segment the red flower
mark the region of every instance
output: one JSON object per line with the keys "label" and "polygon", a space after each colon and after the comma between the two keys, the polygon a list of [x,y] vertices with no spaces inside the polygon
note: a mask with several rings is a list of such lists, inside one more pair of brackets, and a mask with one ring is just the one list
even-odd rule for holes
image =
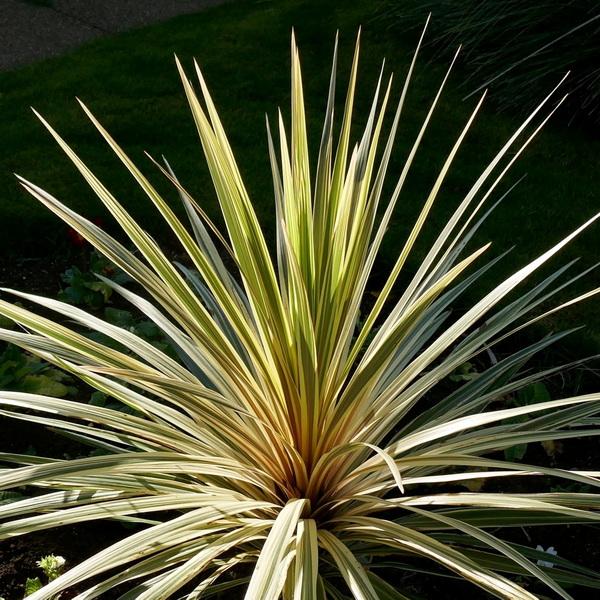
{"label": "red flower", "polygon": [[[76,247],[81,248],[86,247],[87,243],[86,239],[77,231],[73,228],[68,228],[67,235],[72,244]],[[93,219],[88,219],[100,228],[102,225],[102,220],[99,216]],[[86,216],[83,213],[82,216]]]}
{"label": "red flower", "polygon": [[69,228],[67,234],[72,244],[76,247],[84,247],[87,243],[85,239],[73,228]]}

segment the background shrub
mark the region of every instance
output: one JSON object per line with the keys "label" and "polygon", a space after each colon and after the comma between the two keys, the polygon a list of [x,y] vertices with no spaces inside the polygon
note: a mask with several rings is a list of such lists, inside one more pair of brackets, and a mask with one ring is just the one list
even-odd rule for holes
{"label": "background shrub", "polygon": [[592,0],[531,1],[527,0],[468,0],[456,1],[440,0],[412,3],[390,0],[383,14],[394,28],[403,28],[409,23],[420,27],[428,13],[432,13],[433,44],[439,52],[454,52],[459,43],[463,45],[463,57],[466,61],[469,73],[463,84],[469,95],[489,86],[499,109],[524,112],[532,108],[538,98],[552,88],[564,73],[571,71],[566,88],[572,95],[567,105],[569,118],[584,116],[597,124],[600,114],[600,6]]}

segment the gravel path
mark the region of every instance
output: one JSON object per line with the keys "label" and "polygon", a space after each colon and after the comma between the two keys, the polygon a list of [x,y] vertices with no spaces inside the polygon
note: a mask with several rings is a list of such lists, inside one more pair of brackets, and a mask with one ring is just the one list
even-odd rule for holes
{"label": "gravel path", "polygon": [[192,13],[222,3],[227,0],[0,0],[0,71],[6,71],[28,63],[64,53],[85,42],[121,31],[142,26],[184,14]]}

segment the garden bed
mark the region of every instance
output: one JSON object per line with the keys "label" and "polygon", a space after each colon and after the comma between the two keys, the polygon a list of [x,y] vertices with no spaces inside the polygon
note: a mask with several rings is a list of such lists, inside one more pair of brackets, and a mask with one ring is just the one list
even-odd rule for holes
{"label": "garden bed", "polygon": [[[100,521],[52,529],[0,542],[0,595],[6,600],[19,600],[23,597],[25,580],[29,577],[41,576],[41,572],[36,562],[49,553],[66,557],[67,567],[72,567],[130,533],[121,523]],[[553,547],[561,557],[595,570],[600,570],[600,550],[594,526],[572,525],[552,528],[534,527],[513,528],[499,537],[531,547]],[[67,458],[90,453],[87,447],[36,424],[0,417],[0,452],[28,453],[59,458]],[[75,255],[76,261],[71,257],[16,261],[0,261],[0,286],[52,297],[56,297],[61,288],[61,276],[73,262],[81,261],[81,256]],[[522,462],[564,469],[600,471],[600,446],[595,438],[566,440],[554,445],[530,444]],[[403,576],[403,586],[407,593],[421,594],[424,598],[453,597],[468,593],[473,600],[489,598],[486,593],[461,580],[426,576],[417,572]],[[566,486],[565,482],[553,481],[546,477],[488,481],[482,491],[547,492],[554,486]],[[554,399],[566,395],[573,384],[571,375],[556,377],[546,383]],[[443,396],[457,389],[462,383],[445,380],[439,386],[438,394]],[[79,391],[76,399],[87,403],[93,390],[78,382]],[[568,589],[576,600],[589,597],[586,589]],[[539,584],[531,591],[549,598],[555,598]],[[124,588],[102,596],[108,600],[119,597]],[[113,300],[119,307],[127,308],[126,303],[117,296]],[[584,381],[583,386],[596,384],[595,376]],[[363,309],[367,309],[373,298],[367,298]],[[466,489],[457,486],[449,491],[461,492]],[[539,368],[549,365],[535,365]]]}

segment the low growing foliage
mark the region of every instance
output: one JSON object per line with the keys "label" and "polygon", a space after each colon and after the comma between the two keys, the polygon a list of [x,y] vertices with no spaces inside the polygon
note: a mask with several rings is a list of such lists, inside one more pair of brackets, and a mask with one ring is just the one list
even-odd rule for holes
{"label": "low growing foliage", "polygon": [[[537,596],[517,582],[536,578],[564,599],[569,583],[600,587],[600,577],[557,556],[548,569],[544,552],[504,541],[495,533],[501,527],[599,522],[600,495],[571,491],[522,494],[485,492],[485,481],[548,477],[598,490],[598,473],[564,471],[489,457],[521,444],[595,434],[600,393],[496,409],[491,404],[549,374],[520,372],[529,357],[566,334],[554,334],[498,362],[433,403],[429,394],[436,386],[497,341],[540,317],[534,310],[549,299],[571,263],[508,299],[511,293],[594,219],[488,292],[461,316],[450,318],[449,306],[477,279],[492,274],[500,256],[473,267],[488,246],[464,253],[467,244],[485,216],[482,207],[533,135],[517,143],[549,102],[545,100],[506,144],[462,200],[404,289],[392,292],[481,101],[453,147],[370,312],[359,315],[370,274],[403,185],[440,94],[435,99],[391,196],[383,197],[386,172],[414,64],[410,68],[386,137],[383,118],[391,96],[391,82],[380,78],[364,131],[351,144],[358,47],[354,58],[338,136],[335,124],[336,55],[317,163],[310,163],[298,50],[292,42],[292,122],[288,133],[280,114],[277,143],[268,131],[278,243],[271,255],[204,80],[197,65],[199,97],[178,63],[182,80],[222,210],[227,233],[220,233],[167,167],[163,171],[177,188],[190,220],[189,230],[85,106],[88,115],[178,238],[189,259],[189,268],[171,264],[159,247],[53,129],[41,119],[137,248],[135,255],[94,224],[27,180],[22,185],[146,291],[144,297],[99,274],[99,278],[153,320],[177,354],[176,360],[132,331],[62,302],[18,292],[10,292],[57,314],[52,320],[1,300],[0,312],[21,325],[21,330],[2,330],[1,337],[72,373],[136,412],[128,414],[102,406],[14,391],[0,393],[1,414],[50,425],[107,452],[68,461],[3,453],[0,489],[38,486],[41,493],[0,506],[0,537],[7,538],[55,526],[107,518],[139,523],[132,534],[68,570],[32,595],[31,600],[49,599],[74,584],[90,586],[77,599],[99,598],[119,584],[129,583],[126,599],[200,598],[240,585],[246,599],[415,599],[388,569],[454,574],[500,598],[530,600]],[[119,345],[102,343],[59,323],[60,317],[108,337]],[[229,272],[216,246],[229,256],[237,271]]]}
{"label": "low growing foliage", "polygon": [[63,397],[69,394],[74,394],[77,390],[68,384],[72,383],[72,377],[63,371],[56,368],[48,362],[43,362],[37,357],[24,352],[15,345],[9,344],[0,356],[0,389],[32,393],[55,397]]}
{"label": "low growing foliage", "polygon": [[95,252],[91,252],[85,262],[89,262],[89,269],[83,272],[75,266],[70,267],[60,276],[65,285],[59,295],[59,299],[65,302],[76,305],[86,305],[93,309],[98,309],[109,303],[113,290],[109,284],[98,279],[95,274],[99,273],[118,284],[123,285],[131,281],[125,273],[118,271],[103,257]]}
{"label": "low growing foliage", "polygon": [[[64,570],[66,560],[61,556],[49,555],[36,562],[37,566],[43,571],[47,579],[48,583],[58,578]],[[44,585],[38,576],[34,578],[28,578],[25,585],[25,598],[31,595],[42,588]],[[56,595],[52,600],[60,600],[60,595]]]}

